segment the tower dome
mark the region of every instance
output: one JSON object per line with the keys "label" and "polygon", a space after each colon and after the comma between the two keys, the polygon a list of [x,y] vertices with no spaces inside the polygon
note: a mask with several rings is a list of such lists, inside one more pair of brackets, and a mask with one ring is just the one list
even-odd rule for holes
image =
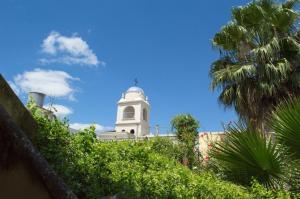
{"label": "tower dome", "polygon": [[132,100],[146,100],[147,102],[147,99],[143,89],[139,87],[135,86],[131,86],[133,87],[128,88],[126,92],[122,95],[121,101]]}
{"label": "tower dome", "polygon": [[134,87],[130,87],[126,92],[128,93],[129,92],[135,92],[144,94],[144,92],[142,88],[136,86],[132,86]]}

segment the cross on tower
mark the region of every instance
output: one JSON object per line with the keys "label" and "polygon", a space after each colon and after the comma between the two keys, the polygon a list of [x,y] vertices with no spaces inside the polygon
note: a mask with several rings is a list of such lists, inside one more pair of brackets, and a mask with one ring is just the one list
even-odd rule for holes
{"label": "cross on tower", "polygon": [[138,79],[136,77],[134,80],[134,84],[136,87],[138,83]]}

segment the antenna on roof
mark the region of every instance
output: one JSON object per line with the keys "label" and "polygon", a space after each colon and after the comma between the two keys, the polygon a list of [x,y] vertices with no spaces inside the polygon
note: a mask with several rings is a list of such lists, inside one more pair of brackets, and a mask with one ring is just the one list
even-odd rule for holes
{"label": "antenna on roof", "polygon": [[136,87],[138,83],[138,79],[136,77],[134,80],[134,84]]}

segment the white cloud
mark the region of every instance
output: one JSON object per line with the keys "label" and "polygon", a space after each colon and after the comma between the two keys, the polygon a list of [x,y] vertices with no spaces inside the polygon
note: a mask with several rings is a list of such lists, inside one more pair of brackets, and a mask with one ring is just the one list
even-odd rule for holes
{"label": "white cloud", "polygon": [[14,78],[14,84],[22,91],[26,93],[31,92],[40,92],[52,97],[66,97],[70,99],[70,100],[74,99],[74,95],[75,89],[71,87],[70,82],[76,80],[80,80],[77,78],[75,78],[63,71],[45,70],[39,69],[35,69],[32,71],[27,71],[21,74],[16,75]]}
{"label": "white cloud", "polygon": [[44,106],[44,108],[49,110],[53,112],[57,117],[62,118],[67,116],[73,113],[73,110],[65,106],[57,104],[48,104]]}
{"label": "white cloud", "polygon": [[111,127],[108,127],[104,126],[94,123],[89,124],[85,123],[71,123],[70,126],[70,128],[77,130],[82,130],[86,128],[88,128],[92,125],[94,125],[96,129],[97,132],[101,132],[113,130],[115,128]]}
{"label": "white cloud", "polygon": [[106,65],[105,63],[99,60],[96,55],[89,46],[86,41],[84,41],[80,36],[75,35],[68,37],[64,36],[57,32],[53,31],[48,35],[48,37],[43,40],[42,46],[42,52],[48,55],[48,57],[40,59],[40,62],[44,64],[53,63],[61,63],[69,65],[75,64],[96,66],[100,64]]}
{"label": "white cloud", "polygon": [[8,83],[13,91],[14,91],[16,95],[19,95],[20,93],[20,89],[16,86],[14,82],[10,81],[8,81]]}

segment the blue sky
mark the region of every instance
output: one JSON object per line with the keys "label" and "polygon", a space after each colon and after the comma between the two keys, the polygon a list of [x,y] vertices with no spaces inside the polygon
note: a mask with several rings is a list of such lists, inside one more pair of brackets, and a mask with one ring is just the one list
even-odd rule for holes
{"label": "blue sky", "polygon": [[[205,1],[193,0],[188,1],[156,0],[133,0],[123,1],[119,0],[69,1],[48,1],[44,0],[28,1],[11,0],[0,2],[0,70],[6,79],[15,87],[21,99],[25,102],[26,98],[25,92],[34,87],[45,89],[53,94],[52,103],[64,106],[64,110],[71,123],[78,123],[83,124],[96,123],[104,127],[115,126],[117,102],[123,92],[133,85],[134,78],[139,78],[139,86],[143,88],[151,103],[151,126],[158,124],[162,127],[162,131],[167,130],[172,117],[180,113],[191,113],[199,120],[203,131],[216,130],[222,130],[221,123],[237,119],[232,110],[226,110],[218,104],[217,99],[218,93],[211,92],[209,88],[210,80],[208,74],[211,62],[218,58],[218,51],[212,49],[211,40],[217,31],[230,20],[230,11],[232,7],[246,4],[249,1],[235,0],[228,0],[224,1],[216,0]],[[46,80],[53,77],[55,83],[47,85]],[[43,78],[40,83],[35,83],[39,78]],[[33,81],[29,78],[38,78]]]}

